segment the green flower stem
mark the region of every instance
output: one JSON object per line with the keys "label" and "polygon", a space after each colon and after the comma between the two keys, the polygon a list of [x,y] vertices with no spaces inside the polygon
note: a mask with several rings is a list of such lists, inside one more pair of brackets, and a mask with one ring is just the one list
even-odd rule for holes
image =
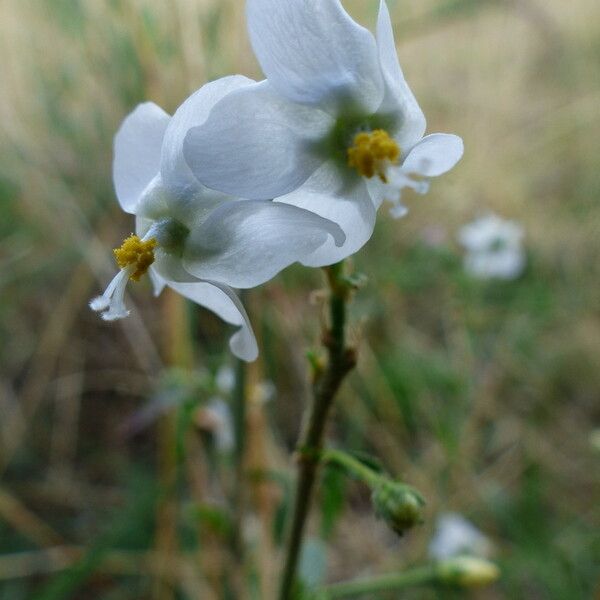
{"label": "green flower stem", "polygon": [[339,450],[331,449],[326,449],[321,454],[321,461],[325,463],[331,463],[343,467],[347,472],[361,481],[371,488],[375,487],[383,476],[376,472],[363,463],[353,457],[347,453]]}
{"label": "green flower stem", "polygon": [[394,479],[383,473],[378,472],[343,451],[332,449],[327,449],[322,452],[321,457],[322,462],[334,463],[344,468],[348,474],[360,480],[370,488],[372,493],[371,500],[377,517],[384,519],[387,523],[397,534],[402,535],[411,528],[423,522],[422,511],[425,501],[417,490],[408,485]]}
{"label": "green flower stem", "polygon": [[346,310],[352,287],[344,275],[344,266],[341,262],[335,265],[325,268],[330,290],[329,304],[330,314],[330,329],[324,332],[323,343],[328,353],[327,363],[321,368],[315,369],[312,400],[307,412],[298,446],[298,454],[299,472],[297,480],[293,513],[289,534],[279,596],[279,600],[291,600],[295,585],[296,574],[305,526],[311,503],[317,471],[321,457],[325,428],[337,392],[343,380],[356,364],[355,352],[346,346]]}
{"label": "green flower stem", "polygon": [[[242,533],[245,498],[244,490],[246,481],[244,459],[246,447],[246,417],[247,409],[246,386],[247,380],[246,363],[238,358],[235,367],[235,385],[232,396],[235,443],[234,456],[236,473],[232,501],[234,513],[234,525],[232,529],[231,547],[238,563],[243,563],[244,550],[242,540]],[[247,300],[247,291],[242,296],[243,303]]]}
{"label": "green flower stem", "polygon": [[[226,578],[228,585],[225,591],[237,598],[243,597],[245,551],[242,534],[244,523],[246,500],[245,486],[247,482],[245,467],[246,436],[247,396],[247,370],[246,363],[240,359],[235,360],[235,383],[231,398],[234,435],[235,443],[233,455],[234,460],[235,476],[231,492],[230,503],[232,518],[232,526],[228,541],[233,560],[228,566]],[[249,294],[248,290],[241,290],[240,295],[241,302],[248,307]]]}
{"label": "green flower stem", "polygon": [[333,600],[339,598],[347,598],[379,592],[394,591],[416,586],[435,583],[438,578],[437,572],[434,566],[427,566],[403,572],[385,575],[379,577],[336,584],[330,586],[325,589],[322,595],[323,600]]}

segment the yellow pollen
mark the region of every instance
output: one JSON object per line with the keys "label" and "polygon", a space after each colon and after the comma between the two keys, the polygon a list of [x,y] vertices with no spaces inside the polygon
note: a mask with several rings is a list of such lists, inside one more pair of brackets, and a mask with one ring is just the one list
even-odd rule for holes
{"label": "yellow pollen", "polygon": [[387,178],[385,172],[385,168],[389,163],[396,164],[400,157],[400,149],[397,143],[391,138],[387,132],[381,129],[378,129],[371,132],[363,132],[359,133],[355,136],[353,146],[348,149],[348,165],[356,169],[360,175],[370,179],[376,175],[378,175],[382,182],[387,183]]}
{"label": "yellow pollen", "polygon": [[154,250],[157,245],[156,239],[151,238],[146,241],[141,240],[137,235],[132,234],[131,236],[125,239],[121,247],[113,250],[118,266],[122,269],[135,265],[135,271],[130,275],[130,279],[137,282],[146,272],[155,259]]}

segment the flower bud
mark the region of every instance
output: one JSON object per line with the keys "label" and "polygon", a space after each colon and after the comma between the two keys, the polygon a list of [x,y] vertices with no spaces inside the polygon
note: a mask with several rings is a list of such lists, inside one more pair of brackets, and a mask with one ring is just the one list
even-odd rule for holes
{"label": "flower bud", "polygon": [[419,493],[409,486],[386,478],[382,478],[373,489],[372,500],[378,517],[384,519],[387,523],[398,535],[402,535],[415,525],[423,522],[422,511],[425,502]]}
{"label": "flower bud", "polygon": [[438,581],[443,584],[465,588],[480,587],[491,584],[499,578],[500,574],[499,568],[493,563],[484,559],[468,556],[460,556],[442,561],[437,565]]}

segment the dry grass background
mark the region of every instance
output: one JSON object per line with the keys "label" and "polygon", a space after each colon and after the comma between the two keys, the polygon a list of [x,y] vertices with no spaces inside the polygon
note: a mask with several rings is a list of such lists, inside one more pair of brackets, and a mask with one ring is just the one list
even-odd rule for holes
{"label": "dry grass background", "polygon": [[[426,525],[398,543],[372,516],[364,491],[332,482],[323,501],[325,521],[335,512],[336,493],[347,496],[346,508],[330,534],[328,580],[398,568],[423,560],[436,512],[449,508],[466,514],[494,540],[504,576],[498,585],[477,595],[482,598],[583,599],[598,595],[598,452],[590,442],[600,394],[600,7],[595,0],[404,0],[390,1],[401,59],[408,79],[429,120],[429,131],[454,131],[465,137],[466,158],[424,198],[410,198],[411,215],[398,223],[383,214],[374,237],[355,262],[371,281],[354,302],[355,337],[361,344],[361,363],[342,396],[333,435],[340,444],[377,455],[387,469],[418,487],[429,500]],[[260,76],[246,37],[242,3],[238,0],[4,0],[0,1],[0,340],[0,598],[219,598],[228,559],[215,520],[189,516],[190,507],[221,506],[223,493],[231,487],[231,469],[217,476],[203,436],[187,431],[182,459],[171,452],[182,436],[169,415],[138,436],[123,436],[122,424],[161,389],[191,386],[202,400],[211,394],[209,382],[196,389],[184,376],[163,375],[169,367],[190,365],[213,372],[226,361],[226,328],[206,313],[190,309],[172,297],[155,303],[144,286],[134,292],[133,317],[114,327],[101,324],[85,306],[111,274],[110,250],[132,226],[116,207],[110,182],[111,139],[122,118],[140,101],[151,99],[171,111],[204,81],[233,72]],[[289,482],[290,455],[306,390],[304,350],[318,340],[319,306],[308,301],[319,275],[295,266],[249,299],[263,354],[249,374],[251,397],[256,382],[270,377],[279,389],[276,401],[268,405],[252,402],[249,422],[250,468],[272,470]],[[522,279],[512,284],[478,284],[463,276],[454,236],[460,224],[489,208],[525,224],[530,267]],[[252,582],[262,572],[254,597],[267,598],[277,570],[277,525],[285,499],[285,486],[258,481],[248,501],[250,554],[246,573]],[[354,0],[345,4],[360,21],[373,24],[377,2]],[[448,236],[440,249],[423,245],[422,232],[433,226]],[[406,598],[455,597],[448,592],[419,591]],[[184,474],[174,483],[173,464]]]}

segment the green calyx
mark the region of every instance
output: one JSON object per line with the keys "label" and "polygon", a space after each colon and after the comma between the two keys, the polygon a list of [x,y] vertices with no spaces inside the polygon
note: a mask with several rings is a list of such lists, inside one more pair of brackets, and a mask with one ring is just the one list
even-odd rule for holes
{"label": "green calyx", "polygon": [[376,114],[367,115],[356,112],[350,112],[337,118],[333,126],[325,138],[316,143],[313,148],[314,152],[325,160],[333,160],[338,167],[347,170],[348,166],[348,149],[352,146],[356,134],[362,131],[368,132],[380,129],[384,130],[391,134],[398,129],[398,120],[395,116],[388,114]]}
{"label": "green calyx", "polygon": [[182,256],[184,247],[190,231],[187,227],[180,222],[172,218],[165,218],[153,224],[151,229],[154,237],[156,238],[161,248],[168,253],[178,256]]}
{"label": "green calyx", "polygon": [[398,535],[402,535],[411,528],[423,522],[423,509],[425,502],[422,496],[413,488],[405,484],[387,478],[381,477],[372,492],[372,500],[376,514],[379,518],[384,519],[387,523]]}

